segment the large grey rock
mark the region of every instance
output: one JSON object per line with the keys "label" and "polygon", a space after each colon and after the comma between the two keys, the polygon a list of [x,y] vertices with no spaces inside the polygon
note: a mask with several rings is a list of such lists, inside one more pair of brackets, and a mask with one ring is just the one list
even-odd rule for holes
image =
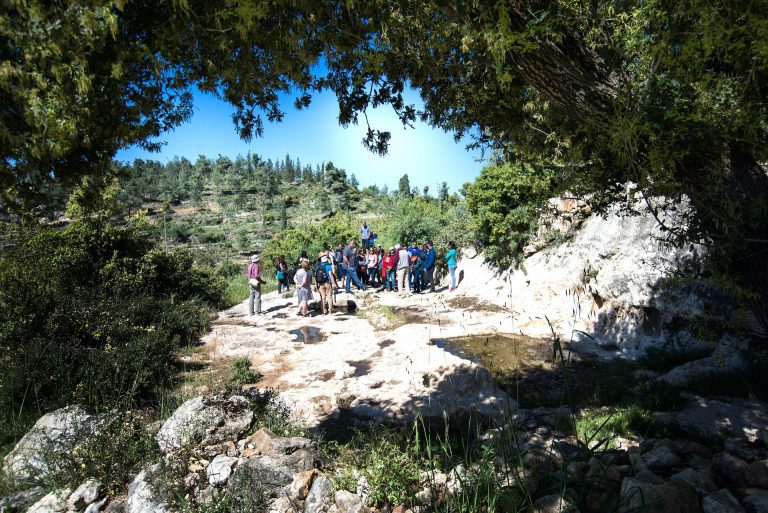
{"label": "large grey rock", "polygon": [[304,513],[321,513],[326,511],[331,504],[331,499],[334,487],[330,479],[324,475],[319,475],[314,481],[305,502],[305,506]]}
{"label": "large grey rock", "polygon": [[217,455],[208,466],[206,470],[206,474],[211,485],[221,485],[226,483],[232,473],[232,466],[238,461],[237,458],[231,457],[224,455]]}
{"label": "large grey rock", "polygon": [[687,482],[695,489],[699,496],[705,496],[718,490],[717,486],[714,482],[711,470],[707,469],[701,469],[687,468],[671,476],[674,478],[679,479]]}
{"label": "large grey rock", "polygon": [[703,513],[744,513],[744,510],[741,506],[736,498],[726,489],[721,489],[719,491],[706,496],[702,500],[702,509]]}
{"label": "large grey rock", "polygon": [[699,513],[701,510],[698,497],[695,490],[685,481],[675,479],[658,484],[644,482],[628,477],[623,480],[621,488],[621,505],[618,509],[619,513],[626,513],[640,511],[647,513]]}
{"label": "large grey rock", "polygon": [[205,397],[197,397],[189,400],[182,404],[164,424],[157,434],[156,439],[161,449],[166,452],[171,452],[183,446],[193,443],[208,445],[229,440],[235,440],[249,429],[253,419],[253,413],[247,400],[239,396],[234,396],[228,400]]}
{"label": "large grey rock", "polygon": [[744,506],[748,513],[768,513],[768,491],[760,490],[745,498],[743,501]]}
{"label": "large grey rock", "polygon": [[71,489],[64,489],[51,492],[34,504],[27,510],[27,513],[59,513],[67,511],[67,499],[71,493]]}
{"label": "large grey rock", "polygon": [[83,509],[96,501],[100,497],[103,490],[103,486],[101,482],[93,479],[90,479],[80,485],[70,496],[67,501],[67,506],[69,510],[77,511]]}
{"label": "large grey rock", "polygon": [[165,496],[165,491],[160,481],[158,473],[160,469],[159,465],[155,464],[148,467],[140,472],[129,486],[125,508],[126,513],[170,513],[171,509]]}
{"label": "large grey rock", "polygon": [[23,482],[32,482],[58,470],[59,466],[56,460],[70,452],[82,440],[93,435],[94,431],[103,423],[103,418],[86,413],[80,406],[69,406],[47,414],[40,418],[15,446],[13,450],[4,457],[3,468],[6,476],[16,481]]}
{"label": "large grey rock", "polygon": [[256,486],[262,488],[268,493],[273,493],[278,489],[291,484],[295,474],[313,469],[316,457],[312,451],[305,449],[300,449],[289,455],[266,455],[249,459],[239,466],[230,478],[230,487],[241,489]]}
{"label": "large grey rock", "polygon": [[723,479],[727,485],[736,488],[743,486],[745,482],[744,473],[747,467],[747,463],[733,455],[724,452],[715,455],[712,460],[713,470],[717,476]]}

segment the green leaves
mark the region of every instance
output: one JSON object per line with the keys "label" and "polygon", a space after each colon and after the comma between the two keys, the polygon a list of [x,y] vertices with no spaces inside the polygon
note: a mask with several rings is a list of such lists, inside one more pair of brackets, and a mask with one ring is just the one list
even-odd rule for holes
{"label": "green leaves", "polygon": [[517,165],[504,162],[486,166],[474,182],[465,186],[468,211],[471,215],[475,230],[488,256],[502,265],[509,265],[520,259],[522,248],[535,229],[540,207],[555,191],[555,178],[553,173],[545,169],[537,170],[529,166]]}

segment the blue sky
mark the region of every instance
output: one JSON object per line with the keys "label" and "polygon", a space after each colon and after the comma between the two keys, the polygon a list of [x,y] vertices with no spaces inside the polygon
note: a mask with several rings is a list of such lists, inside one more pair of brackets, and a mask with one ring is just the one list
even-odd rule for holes
{"label": "blue sky", "polygon": [[[324,161],[332,161],[336,167],[345,169],[348,175],[354,173],[362,185],[387,185],[391,190],[404,173],[408,173],[411,186],[429,186],[432,193],[436,192],[436,184],[446,180],[451,192],[458,190],[464,182],[473,181],[484,164],[479,161],[480,151],[466,151],[467,139],[456,143],[451,135],[418,122],[414,128],[404,128],[390,108],[380,108],[368,113],[373,129],[388,130],[392,133],[389,154],[382,158],[366,150],[361,142],[366,132],[365,122],[344,129],[338,125],[338,107],[334,96],[330,93],[315,94],[310,108],[298,111],[293,106],[293,96],[287,95],[281,99],[286,114],[283,122],[276,124],[265,122],[264,136],[246,143],[237,136],[231,117],[234,108],[209,94],[196,92],[194,114],[192,120],[160,138],[167,143],[159,153],[150,153],[140,148],[129,148],[118,153],[117,160],[130,161],[136,158],[151,159],[167,162],[177,156],[183,156],[193,161],[201,154],[214,158],[220,154],[232,157],[249,151],[265,158],[282,158],[288,153],[294,159],[299,158],[303,164],[318,164]],[[411,90],[408,100],[420,104],[417,94]]]}

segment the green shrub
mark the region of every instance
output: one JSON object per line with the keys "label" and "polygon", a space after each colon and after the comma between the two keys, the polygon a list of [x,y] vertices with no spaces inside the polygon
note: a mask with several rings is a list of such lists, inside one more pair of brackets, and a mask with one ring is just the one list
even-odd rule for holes
{"label": "green shrub", "polygon": [[229,373],[228,378],[230,383],[236,387],[242,387],[242,385],[256,383],[261,378],[261,374],[252,370],[250,360],[246,357],[239,357],[232,359],[229,363]]}
{"label": "green shrub", "polygon": [[17,226],[11,231],[12,250],[0,254],[0,403],[4,433],[29,411],[41,413],[76,401],[96,410],[110,409],[116,402],[151,395],[171,380],[170,363],[176,350],[191,341],[208,326],[210,309],[222,304],[223,282],[195,264],[191,256],[184,253],[164,253],[153,249],[149,240],[132,229],[103,222],[82,221],[60,228],[45,226]]}
{"label": "green shrub", "polygon": [[488,256],[502,265],[511,265],[519,258],[522,248],[535,230],[540,208],[548,198],[554,194],[556,181],[554,173],[546,170],[535,169],[527,165],[517,165],[504,162],[485,166],[476,180],[472,183],[465,186],[467,208],[472,218],[474,229]]}
{"label": "green shrub", "polygon": [[285,255],[289,266],[293,264],[302,251],[306,251],[310,258],[316,258],[319,252],[325,247],[329,246],[336,248],[340,242],[345,244],[351,239],[359,239],[359,229],[356,222],[350,216],[342,214],[337,214],[324,220],[318,224],[309,225],[299,228],[284,230],[268,243],[262,254],[265,268],[270,270],[274,268],[275,260],[278,255]]}

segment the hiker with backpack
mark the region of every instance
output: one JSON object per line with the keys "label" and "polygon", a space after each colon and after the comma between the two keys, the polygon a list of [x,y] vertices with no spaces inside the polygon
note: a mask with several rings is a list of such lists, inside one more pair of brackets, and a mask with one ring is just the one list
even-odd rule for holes
{"label": "hiker with backpack", "polygon": [[320,308],[323,315],[332,314],[334,305],[332,285],[329,274],[332,276],[331,272],[332,263],[328,251],[321,252],[314,270],[314,276],[316,288],[320,296]]}
{"label": "hiker with backpack", "polygon": [[276,260],[276,266],[275,264],[276,274],[276,278],[278,282],[278,294],[282,293],[284,288],[286,291],[290,291],[288,276],[288,269],[286,264],[284,255],[279,255]]}

